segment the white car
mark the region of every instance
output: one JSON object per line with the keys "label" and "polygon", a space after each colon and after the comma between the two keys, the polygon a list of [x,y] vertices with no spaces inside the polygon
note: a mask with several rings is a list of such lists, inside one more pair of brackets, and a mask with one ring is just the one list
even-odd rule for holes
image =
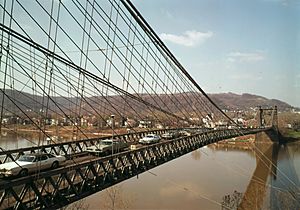
{"label": "white car", "polygon": [[27,154],[22,156],[17,160],[14,162],[9,162],[1,164],[0,165],[0,173],[4,176],[26,176],[30,173],[46,169],[53,168],[53,169],[59,167],[59,165],[65,161],[67,159],[63,156],[56,156],[51,154],[43,153],[36,153],[34,154]]}
{"label": "white car", "polygon": [[171,139],[179,137],[180,133],[179,135],[179,132],[175,131],[170,131],[172,132],[167,132],[163,134],[162,133],[162,138],[167,139]]}
{"label": "white car", "polygon": [[125,142],[114,139],[104,139],[106,140],[102,140],[97,144],[86,148],[86,151],[91,154],[99,156],[100,155],[106,155],[114,153],[117,153],[123,150],[128,147],[128,144]]}
{"label": "white car", "polygon": [[180,135],[185,136],[190,136],[193,134],[188,130],[181,130],[180,133]]}
{"label": "white car", "polygon": [[153,134],[149,134],[147,135],[141,139],[140,138],[139,143],[144,144],[158,143],[160,140],[161,139],[159,135]]}

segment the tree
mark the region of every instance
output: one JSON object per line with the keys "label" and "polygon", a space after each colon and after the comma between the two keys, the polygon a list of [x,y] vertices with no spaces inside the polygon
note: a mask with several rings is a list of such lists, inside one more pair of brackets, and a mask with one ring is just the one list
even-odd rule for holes
{"label": "tree", "polygon": [[233,194],[231,195],[226,195],[223,197],[222,206],[222,210],[228,210],[237,209],[242,200],[243,196],[243,193],[241,193],[235,190]]}
{"label": "tree", "polygon": [[106,202],[101,202],[100,207],[101,205],[100,209],[108,209],[112,210],[119,209],[127,209],[131,208],[133,201],[132,197],[128,196],[124,196],[121,184],[117,186],[113,186],[105,190],[102,198],[101,201],[105,201]]}

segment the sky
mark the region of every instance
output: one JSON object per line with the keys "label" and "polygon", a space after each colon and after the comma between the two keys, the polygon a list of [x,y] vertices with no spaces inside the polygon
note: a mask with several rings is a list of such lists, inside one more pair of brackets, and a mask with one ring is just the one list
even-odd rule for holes
{"label": "sky", "polygon": [[300,51],[300,0],[146,0],[133,0],[134,4],[143,16],[181,63],[204,90],[208,93],[219,93],[228,92],[257,94],[272,99],[282,100],[294,106],[300,107]]}

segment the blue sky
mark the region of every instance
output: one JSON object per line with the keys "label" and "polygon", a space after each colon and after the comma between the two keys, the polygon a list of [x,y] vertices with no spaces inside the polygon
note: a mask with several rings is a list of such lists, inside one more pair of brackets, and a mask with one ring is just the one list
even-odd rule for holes
{"label": "blue sky", "polygon": [[206,92],[211,93],[229,92],[258,94],[270,98],[280,99],[293,105],[300,107],[300,54],[300,0],[174,0],[134,0],[133,2],[148,22],[188,71]]}

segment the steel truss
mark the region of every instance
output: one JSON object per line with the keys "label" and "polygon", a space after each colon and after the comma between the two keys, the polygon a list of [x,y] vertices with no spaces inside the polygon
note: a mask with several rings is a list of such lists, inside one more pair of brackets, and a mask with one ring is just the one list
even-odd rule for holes
{"label": "steel truss", "polygon": [[133,150],[127,151],[110,156],[80,163],[57,169],[25,177],[7,181],[0,182],[0,209],[48,209],[59,208],[81,199],[137,175],[181,156],[206,145],[222,140],[239,136],[242,134],[253,134],[267,129],[257,129],[237,130],[233,129],[231,130],[218,130],[205,132],[186,137],[170,140]]}
{"label": "steel truss", "polygon": [[[79,154],[85,151],[86,147],[97,144],[100,140],[111,138],[111,136],[104,136],[106,137],[101,137],[86,139],[77,140],[60,143],[46,145],[30,147],[22,148],[11,150],[4,150],[0,151],[0,161],[3,163],[17,160],[20,156],[29,153],[33,153],[42,152],[51,153],[57,155],[65,155],[67,158],[77,154]],[[152,133],[160,135],[168,131],[171,131],[175,129],[158,129],[154,130],[149,130],[131,133],[124,134],[114,135],[114,139],[115,139],[129,143],[133,143],[139,139],[150,133]]]}

